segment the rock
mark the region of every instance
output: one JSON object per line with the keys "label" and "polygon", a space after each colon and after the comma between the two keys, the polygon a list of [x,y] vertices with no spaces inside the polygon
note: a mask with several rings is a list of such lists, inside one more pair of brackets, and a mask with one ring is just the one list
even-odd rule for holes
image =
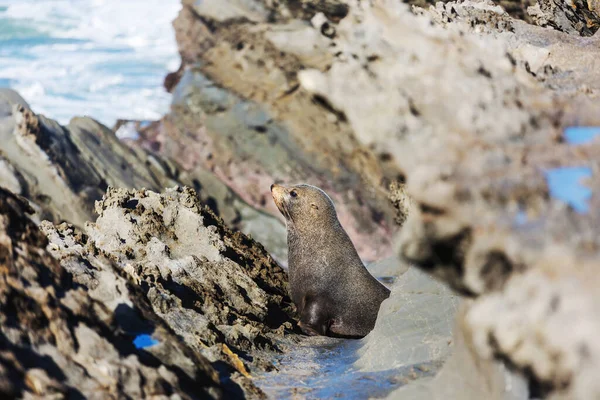
{"label": "rock", "polygon": [[[597,200],[598,141],[573,145],[561,133],[569,125],[599,126],[596,38],[582,38],[516,21],[490,2],[449,3],[416,15],[397,2],[385,1],[373,5],[355,2],[348,16],[337,25],[334,49],[344,49],[345,55],[335,53],[332,65],[326,72],[307,68],[298,75],[302,88],[326,99],[337,112],[345,114],[359,142],[401,169],[413,205],[399,235],[399,252],[405,259],[447,283],[458,292],[474,299],[461,327],[472,340],[471,349],[475,364],[500,360],[526,378],[532,396],[552,396],[581,399],[600,394],[591,377],[598,372],[595,337],[597,282],[593,272],[599,250]],[[554,181],[554,175],[563,176],[572,189],[562,190]],[[487,373],[482,371],[482,379],[493,381],[493,370]],[[578,177],[589,177],[585,183],[577,184]],[[580,193],[580,200],[569,197]]]}
{"label": "rock", "polygon": [[252,397],[264,397],[249,377],[257,371],[273,368],[263,353],[279,351],[278,341],[284,332],[292,332],[294,308],[288,295],[285,273],[259,244],[240,233],[231,232],[206,206],[200,206],[194,190],[177,188],[159,194],[145,190],[110,189],[95,208],[99,216],[96,222],[87,224],[85,235],[69,224],[54,225],[44,221],[42,228],[50,240],[50,249],[66,270],[73,274],[75,281],[87,288],[92,299],[102,302],[119,316],[119,306],[131,302],[122,280],[131,282],[148,303],[152,311],[196,356],[210,360],[219,373],[221,381],[236,389],[232,392]]}
{"label": "rock", "polygon": [[370,273],[384,283],[389,285],[396,281],[397,278],[405,273],[409,269],[409,265],[401,261],[395,256],[394,256],[365,265]]}
{"label": "rock", "polygon": [[538,0],[537,4],[529,8],[528,12],[534,22],[542,27],[549,26],[560,31],[572,34],[578,34],[584,36],[592,36],[600,27],[600,6],[597,1],[590,1],[574,0],[568,3],[562,1],[550,0]]}
{"label": "rock", "polygon": [[[524,20],[531,23],[531,17],[528,13],[528,8],[536,4],[536,0],[499,0],[499,1],[494,2],[514,18]],[[430,0],[404,0],[404,2],[418,7],[426,8],[437,5],[438,1]],[[442,0],[443,3],[456,3],[456,2],[448,0]]]}
{"label": "rock", "polygon": [[217,22],[221,22],[234,19],[241,19],[248,20],[252,22],[264,22],[268,19],[269,13],[264,4],[259,1],[249,0],[234,0],[230,2],[209,1],[186,1],[185,4],[190,6],[193,11],[199,15],[202,15]]}
{"label": "rock", "polygon": [[[600,396],[596,379],[600,355],[595,334],[598,330],[598,204],[599,139],[575,140],[564,132],[575,125],[600,126],[599,35],[589,36],[596,27],[596,4],[540,2],[538,20],[545,28],[515,19],[495,1],[444,2],[427,9],[410,8],[398,1],[336,1],[186,0],[174,25],[183,66],[166,80],[174,95],[172,109],[166,117],[130,136],[126,148],[91,120],[76,120],[68,127],[60,127],[24,107],[14,108],[8,94],[2,98],[0,174],[2,184],[28,197],[42,218],[67,219],[77,226],[42,224],[55,246],[51,248],[74,279],[109,310],[122,302],[146,301],[148,312],[197,357],[211,361],[227,395],[263,396],[248,376],[267,383],[269,393],[330,397],[348,390],[379,397],[402,384],[406,386],[391,396],[426,398],[452,397],[468,384],[471,398],[519,398],[584,399]],[[282,272],[258,245],[223,228],[220,220],[199,206],[189,189],[175,189],[159,196],[164,186],[187,185],[230,226],[253,232],[279,260],[285,257],[282,229],[267,189],[276,180],[307,181],[331,192],[343,223],[366,262],[386,257],[392,250],[425,273],[420,276],[411,266],[404,275],[384,262],[371,266],[389,283],[404,284],[386,304],[371,339],[338,348],[336,342],[304,341],[287,354],[293,325]],[[32,392],[67,390],[41,367],[23,377]],[[98,204],[99,220],[80,231],[107,186],[144,186],[152,191],[114,189]],[[272,368],[288,368],[286,386],[261,378]],[[458,294],[466,298],[464,308],[451,318]],[[122,289],[130,281],[140,295]],[[320,378],[332,371],[338,382]],[[304,357],[295,366],[293,355]]]}
{"label": "rock", "polygon": [[[250,207],[209,172],[199,167],[191,171],[181,171],[175,163],[151,154],[131,141],[120,142],[112,131],[89,118],[75,118],[65,128],[18,103],[21,97],[10,91],[4,91],[1,129],[0,184],[27,197],[36,211],[36,221],[46,218],[54,222],[70,221],[56,226],[46,221],[41,224],[51,241],[50,249],[76,283],[87,289],[83,297],[100,304],[112,313],[128,334],[129,347],[140,329],[150,342],[162,339],[143,323],[132,320],[129,309],[142,299],[148,312],[168,330],[183,338],[180,345],[193,355],[190,362],[166,344],[148,347],[161,353],[173,351],[172,356],[162,355],[159,362],[185,369],[191,377],[198,375],[187,364],[200,359],[223,384],[213,384],[228,396],[264,397],[264,393],[251,382],[251,374],[272,367],[268,357],[250,353],[279,351],[278,339],[286,329],[292,329],[293,308],[287,296],[285,274],[261,246],[242,234],[229,231],[219,218],[198,203],[198,197],[231,224],[264,239],[279,259],[287,260],[286,228],[276,219]],[[170,191],[163,197],[147,191],[129,192],[125,189],[114,189],[103,199],[104,191],[111,185],[123,188],[142,187],[157,190],[183,182],[198,189],[199,195],[191,189]],[[43,393],[54,385],[43,373],[34,371],[26,379],[34,389]],[[85,224],[91,218],[93,202],[101,200],[96,210],[101,216],[95,226]],[[88,362],[105,361],[100,353],[88,355]],[[161,216],[167,206],[169,215]],[[130,241],[129,245],[123,246],[122,240]],[[117,356],[109,355],[106,363]]]}
{"label": "rock", "polygon": [[[323,188],[332,195],[342,222],[365,260],[370,261],[390,255],[394,212],[387,201],[388,183],[397,178],[398,173],[393,166],[384,164],[384,169],[370,150],[356,141],[344,115],[339,113],[321,98],[299,90],[298,72],[308,67],[326,71],[333,58],[329,50],[337,23],[350,9],[342,2],[328,0],[272,3],[267,19],[263,11],[266,3],[259,1],[183,1],[184,6],[174,24],[183,63],[177,84],[172,90],[174,95],[171,112],[163,120],[160,128],[141,136],[140,143],[160,155],[178,159],[186,171],[201,167],[215,175],[247,203],[274,216],[280,215],[270,198],[269,187],[274,181],[307,182]],[[215,16],[213,11],[218,7],[226,7],[238,17]]]}
{"label": "rock", "polygon": [[[0,283],[0,395],[4,398],[33,398],[38,396],[58,399],[74,397],[99,398],[131,398],[177,396],[184,399],[209,398],[221,398],[225,392],[216,372],[205,357],[191,350],[152,310],[148,301],[136,287],[115,273],[110,263],[104,265],[102,278],[109,277],[120,286],[119,301],[110,302],[100,296],[88,296],[86,288],[74,283],[72,274],[62,268],[46,249],[47,239],[27,216],[33,211],[23,199],[0,187],[0,265],[2,272]],[[159,343],[146,349],[137,349],[133,341],[141,331],[150,335]],[[102,281],[101,285],[109,286],[109,282]]]}
{"label": "rock", "polygon": [[[586,1],[578,0],[569,3],[555,0],[500,0],[492,3],[512,17],[518,19],[544,27],[551,27],[563,32],[585,36],[592,36],[600,26],[600,4],[596,1]],[[463,2],[468,3],[485,3],[485,1],[477,0],[473,2],[469,1],[456,1],[444,0],[440,1],[426,0],[403,0],[408,4],[426,9],[430,7],[444,7],[443,3],[448,3],[451,7],[456,6],[461,7]]]}
{"label": "rock", "polygon": [[379,371],[404,367],[416,367],[425,364],[431,373],[446,359],[451,350],[453,322],[460,299],[447,286],[415,268],[411,267],[398,277],[392,288],[390,297],[382,303],[374,330],[363,340],[363,344],[358,353],[359,357],[354,365],[364,371]]}
{"label": "rock", "polygon": [[510,15],[515,18],[524,20],[527,22],[531,23],[531,16],[527,13],[528,7],[535,5],[536,1],[534,0],[498,0],[499,5],[503,7],[506,11]]}
{"label": "rock", "polygon": [[[80,227],[93,218],[93,206],[95,201],[100,199],[108,186],[127,188],[146,188],[157,191],[176,185],[185,185],[195,188],[201,200],[208,205],[232,227],[243,231],[262,241],[280,262],[287,263],[287,246],[284,225],[277,219],[251,207],[208,171],[198,167],[191,171],[183,171],[175,162],[152,154],[133,143],[131,139],[122,141],[109,129],[90,118],[73,118],[67,127],[62,127],[54,121],[35,114],[14,91],[0,88],[0,184],[27,198],[38,212],[33,218],[37,221],[47,219],[55,222],[67,221]],[[131,127],[135,131],[140,125]]]}
{"label": "rock", "polygon": [[523,377],[508,370],[502,362],[481,359],[474,347],[473,338],[469,336],[470,329],[465,326],[465,313],[469,308],[467,304],[463,304],[457,316],[457,321],[454,331],[451,354],[434,378],[430,380],[420,380],[409,384],[391,393],[387,398],[394,399],[420,400],[455,399],[476,400],[480,399],[501,400],[524,400],[531,399],[526,381]]}
{"label": "rock", "polygon": [[[544,84],[548,88],[558,92],[562,95],[577,96],[577,101],[584,103],[576,107],[590,107],[588,96],[598,92],[600,75],[597,69],[585,67],[592,64],[598,55],[600,39],[596,37],[585,38],[549,29],[544,29],[512,19],[492,1],[464,1],[459,3],[452,2],[429,9],[425,14],[430,16],[438,23],[452,29],[460,29],[476,33],[485,33],[485,37],[499,42],[509,51],[515,62]],[[585,115],[594,112],[582,110],[580,114]],[[575,118],[568,115],[568,119]]]}
{"label": "rock", "polygon": [[16,94],[5,89],[4,101],[0,106],[4,110],[0,133],[0,146],[6,164],[10,164],[19,174],[11,174],[18,183],[10,185],[14,189],[20,188],[20,194],[28,198],[41,211],[38,218],[56,221],[66,220],[82,227],[86,221],[91,219],[94,201],[101,198],[108,185],[120,187],[146,187],[158,189],[175,184],[174,176],[162,164],[158,169],[163,168],[158,175],[149,167],[154,156],[135,153],[118,141],[112,131],[89,118],[74,118],[66,128],[61,126],[54,121],[38,115],[15,100]]}
{"label": "rock", "polygon": [[408,217],[412,208],[413,204],[406,190],[406,185],[403,183],[393,182],[390,186],[390,193],[389,198],[392,204],[396,210],[396,214],[395,221],[397,225],[402,226]]}

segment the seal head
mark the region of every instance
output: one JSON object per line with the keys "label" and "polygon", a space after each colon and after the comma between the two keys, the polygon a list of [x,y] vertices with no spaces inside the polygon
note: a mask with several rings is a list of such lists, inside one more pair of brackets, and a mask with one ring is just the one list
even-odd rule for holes
{"label": "seal head", "polygon": [[337,214],[332,200],[324,191],[314,186],[303,184],[287,188],[281,185],[273,184],[271,190],[274,201],[279,210],[286,219],[287,226],[296,229],[307,229],[320,221],[322,223],[333,223],[337,222]]}
{"label": "seal head", "polygon": [[333,200],[322,190],[314,186],[303,184],[288,187],[274,184],[270,188],[275,203],[286,220],[289,252],[289,275],[292,298],[300,314],[300,327],[306,334],[342,337],[363,337],[371,331],[375,323],[381,302],[389,296],[389,290],[379,282],[367,271],[349,237],[339,222]]}

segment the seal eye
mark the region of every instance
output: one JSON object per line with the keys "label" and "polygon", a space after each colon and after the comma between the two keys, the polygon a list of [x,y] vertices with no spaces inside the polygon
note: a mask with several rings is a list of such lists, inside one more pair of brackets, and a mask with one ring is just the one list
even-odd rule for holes
{"label": "seal eye", "polygon": [[297,198],[297,192],[295,191],[291,191],[290,194],[290,196],[295,198],[296,196]]}

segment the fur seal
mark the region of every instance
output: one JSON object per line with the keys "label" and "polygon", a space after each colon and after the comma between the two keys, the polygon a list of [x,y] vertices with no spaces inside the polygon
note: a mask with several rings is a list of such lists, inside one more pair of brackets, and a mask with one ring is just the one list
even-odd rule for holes
{"label": "fur seal", "polygon": [[389,297],[390,291],[369,273],[362,262],[352,242],[338,220],[334,204],[329,196],[322,190],[314,186],[303,184],[289,187],[273,184],[270,189],[275,203],[286,220],[289,255],[289,276],[292,299],[298,310],[300,317],[299,325],[305,334],[356,338],[365,336],[373,329],[381,303]]}

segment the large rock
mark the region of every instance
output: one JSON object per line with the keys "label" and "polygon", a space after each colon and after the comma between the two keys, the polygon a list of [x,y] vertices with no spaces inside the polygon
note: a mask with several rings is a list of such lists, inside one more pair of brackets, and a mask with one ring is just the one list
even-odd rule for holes
{"label": "large rock", "polygon": [[484,399],[495,400],[526,400],[531,398],[526,380],[521,376],[509,370],[502,362],[489,359],[481,359],[475,348],[469,327],[465,326],[465,314],[469,307],[465,303],[457,316],[452,343],[452,353],[433,379],[423,379],[409,384],[391,393],[387,398],[391,399],[414,400],[434,400],[451,399],[474,400]]}
{"label": "large rock", "polygon": [[[279,351],[282,334],[293,329],[293,307],[288,297],[285,273],[263,247],[241,233],[231,231],[213,211],[222,215],[230,226],[243,229],[266,243],[277,258],[285,261],[287,252],[285,228],[277,219],[251,207],[211,173],[199,167],[189,171],[181,171],[175,163],[154,155],[134,144],[120,142],[113,132],[90,118],[74,118],[67,127],[34,113],[14,91],[2,90],[0,96],[0,185],[25,196],[36,210],[32,216],[41,226],[51,242],[49,249],[67,272],[62,271],[50,256],[40,264],[73,279],[76,287],[84,288],[78,301],[101,305],[107,315],[114,315],[114,321],[104,316],[105,325],[122,331],[129,349],[138,334],[159,343],[146,349],[155,357],[149,365],[156,369],[162,364],[183,370],[187,375],[170,376],[164,385],[154,371],[145,372],[137,388],[133,383],[122,391],[131,397],[141,397],[155,393],[145,385],[163,385],[165,393],[178,393],[202,397],[202,387],[212,396],[265,397],[249,378],[254,372],[272,369],[271,354]],[[132,361],[127,369],[106,345],[90,340],[88,352],[96,345],[108,353],[86,353],[87,362],[113,364],[128,374],[139,366]],[[117,393],[125,379],[108,371],[113,380],[105,380],[109,394]],[[71,385],[80,390],[86,379],[65,373]],[[198,189],[172,189],[161,195],[146,190],[162,191],[164,187],[187,184]],[[75,321],[64,321],[64,329],[76,329]],[[190,393],[189,384],[201,381],[196,392]],[[100,216],[95,224],[87,224],[94,216],[94,209]],[[16,354],[14,363],[25,362],[24,356]],[[135,307],[143,308],[144,316],[136,316]],[[81,319],[90,312],[81,305]],[[131,187],[148,188],[138,191],[126,191]],[[120,351],[125,344],[114,344]],[[21,390],[17,382],[13,392]],[[211,207],[200,205],[199,200]]]}
{"label": "large rock", "polygon": [[[247,207],[261,240],[272,239],[282,248],[284,227],[266,213],[276,213],[267,189],[274,180],[310,181],[333,193],[342,221],[366,260],[388,253],[396,223],[401,225],[398,253],[471,300],[457,317],[453,347],[442,346],[452,322],[446,315],[450,293],[432,293],[433,282],[416,279],[412,292],[398,289],[386,305],[372,339],[367,338],[357,367],[382,371],[388,364],[429,375],[446,359],[437,377],[419,386],[407,385],[401,394],[432,398],[454,396],[460,385],[474,385],[471,398],[544,397],[579,399],[600,396],[596,378],[600,356],[595,334],[599,330],[597,266],[598,262],[598,139],[577,145],[562,131],[570,125],[600,125],[599,34],[584,38],[596,28],[583,3],[540,2],[551,30],[516,20],[490,0],[451,2],[428,9],[412,9],[398,1],[316,0],[273,2],[254,0],[186,1],[175,24],[183,66],[167,80],[175,96],[171,112],[131,146],[135,158],[94,145],[94,137],[117,146],[114,138],[80,133],[94,125],[87,119],[70,128],[57,127],[24,107],[1,110],[2,123],[5,150],[0,160],[1,184],[27,196],[46,217],[69,219],[81,227],[106,187],[146,185],[156,191],[180,182],[200,190],[200,197],[229,223],[243,229]],[[237,394],[262,395],[244,375],[270,369],[269,358],[290,321],[279,268],[268,266],[275,293],[266,288],[256,266],[268,258],[258,247],[230,245],[232,235],[223,231],[208,212],[200,210],[187,190],[158,195],[150,192],[114,190],[99,205],[100,219],[82,235],[72,227],[43,224],[64,267],[110,308],[114,290],[102,284],[99,265],[105,262],[139,285],[153,312],[196,353],[207,357]],[[418,332],[441,332],[429,347],[413,332],[394,333],[400,318],[428,309]],[[125,157],[132,166],[150,158],[151,177],[144,168],[121,172],[116,167]],[[267,350],[267,357],[251,342],[255,337]],[[403,338],[420,351],[406,353]],[[282,311],[274,325],[270,308]],[[399,352],[380,365],[374,360]],[[576,182],[588,176],[587,188]],[[6,104],[18,102],[11,93]],[[177,159],[180,169],[166,160]],[[69,153],[64,161],[56,154]]]}
{"label": "large rock", "polygon": [[176,185],[186,185],[195,189],[203,203],[208,205],[232,227],[239,229],[262,241],[280,262],[287,262],[287,249],[285,227],[278,219],[250,206],[210,172],[200,167],[183,172],[176,162],[152,154],[129,141],[127,145],[119,140],[111,130],[90,118],[75,118],[65,127],[43,116],[35,114],[18,94],[8,89],[0,89],[0,184],[27,198],[38,212],[32,217],[37,221],[47,219],[55,222],[66,221],[80,227],[93,218],[94,201],[101,198],[108,186],[126,188],[145,188],[157,191]]}
{"label": "large rock", "polygon": [[[217,373],[208,360],[182,341],[152,310],[150,303],[139,288],[119,275],[109,261],[99,265],[100,270],[80,259],[73,258],[71,263],[81,262],[80,269],[87,268],[96,279],[95,286],[112,287],[112,293],[98,291],[90,296],[85,286],[74,283],[85,279],[76,279],[57,262],[46,249],[47,239],[27,215],[33,211],[24,200],[0,188],[0,397],[5,398],[150,398],[179,398],[188,399],[221,398],[223,394],[236,392],[220,389],[226,385],[219,383]],[[137,348],[135,339],[140,335],[151,335],[159,344],[146,348]]]}
{"label": "large rock", "polygon": [[585,36],[590,36],[597,32],[600,27],[600,3],[596,0],[573,0],[568,2],[553,0],[538,0],[536,4],[528,9],[528,13],[534,22],[541,26],[549,26],[563,32]]}
{"label": "large rock", "polygon": [[425,365],[431,370],[446,359],[452,348],[452,328],[460,300],[449,288],[416,268],[411,267],[395,281],[389,298],[383,302],[373,331],[363,340],[364,344],[358,352],[359,357],[355,364],[359,369],[370,371],[380,371],[397,368],[408,367],[416,368],[421,365]]}
{"label": "large rock", "polygon": [[[262,1],[217,0],[201,1],[186,1],[174,25],[183,62],[172,90],[174,95],[171,113],[164,118],[160,127],[142,137],[141,142],[148,148],[168,157],[177,157],[186,171],[200,166],[212,172],[248,203],[273,215],[280,216],[269,195],[269,187],[275,181],[306,182],[322,187],[335,201],[340,218],[362,257],[369,261],[377,259],[390,253],[390,237],[394,229],[393,212],[387,200],[389,182],[398,178],[396,168],[374,157],[370,149],[357,142],[345,115],[338,113],[320,97],[299,89],[298,72],[308,67],[326,71],[334,57],[327,48],[332,44],[330,37],[334,34],[319,16],[312,27],[307,21],[317,14],[337,20],[347,14],[348,6],[338,1],[278,2],[269,10]],[[227,13],[217,12],[227,8]]]}
{"label": "large rock", "polygon": [[152,311],[197,357],[210,360],[220,374],[221,381],[234,388],[231,395],[264,396],[249,378],[254,372],[274,368],[268,358],[270,353],[279,351],[278,341],[285,332],[292,332],[294,308],[288,295],[285,273],[265,251],[263,247],[241,233],[233,233],[206,207],[199,204],[195,193],[190,189],[171,189],[162,194],[141,190],[110,189],[103,199],[96,203],[97,221],[86,225],[85,235],[69,224],[54,225],[48,222],[41,223],[50,240],[49,248],[66,270],[73,274],[75,281],[88,289],[90,298],[103,302],[118,315],[121,304],[128,304],[131,293],[123,289],[122,280],[129,281],[145,299]]}
{"label": "large rock", "polygon": [[[598,171],[598,140],[574,146],[561,132],[571,124],[600,126],[597,70],[594,66],[598,57],[597,38],[583,38],[529,25],[513,19],[489,2],[450,3],[416,15],[394,0],[373,3],[353,2],[349,15],[338,24],[332,50],[334,60],[328,71],[304,70],[298,77],[303,88],[326,99],[337,111],[346,115],[359,141],[403,170],[413,206],[399,236],[401,255],[446,282],[457,291],[475,300],[463,319],[475,356],[483,361],[498,358],[527,378],[532,397],[548,395],[582,399],[600,395],[596,379],[600,360],[594,333],[598,323],[598,283],[594,273],[598,260],[598,179],[590,179],[578,189],[578,176],[593,177]],[[580,192],[583,199],[570,198]]]}
{"label": "large rock", "polygon": [[[594,113],[588,107],[598,107],[590,104],[589,97],[600,89],[600,71],[596,68],[590,68],[597,58],[600,46],[600,37],[584,38],[550,29],[542,29],[512,18],[500,7],[490,1],[463,1],[459,3],[453,2],[440,4],[422,13],[433,18],[435,22],[451,30],[459,29],[478,34],[484,33],[483,38],[500,43],[511,55],[515,61],[546,87],[560,93],[561,96],[574,97],[572,107],[583,108],[574,116],[569,114],[569,109],[562,110],[568,115],[563,116],[565,123],[572,123]],[[591,123],[586,121],[577,123]]]}

